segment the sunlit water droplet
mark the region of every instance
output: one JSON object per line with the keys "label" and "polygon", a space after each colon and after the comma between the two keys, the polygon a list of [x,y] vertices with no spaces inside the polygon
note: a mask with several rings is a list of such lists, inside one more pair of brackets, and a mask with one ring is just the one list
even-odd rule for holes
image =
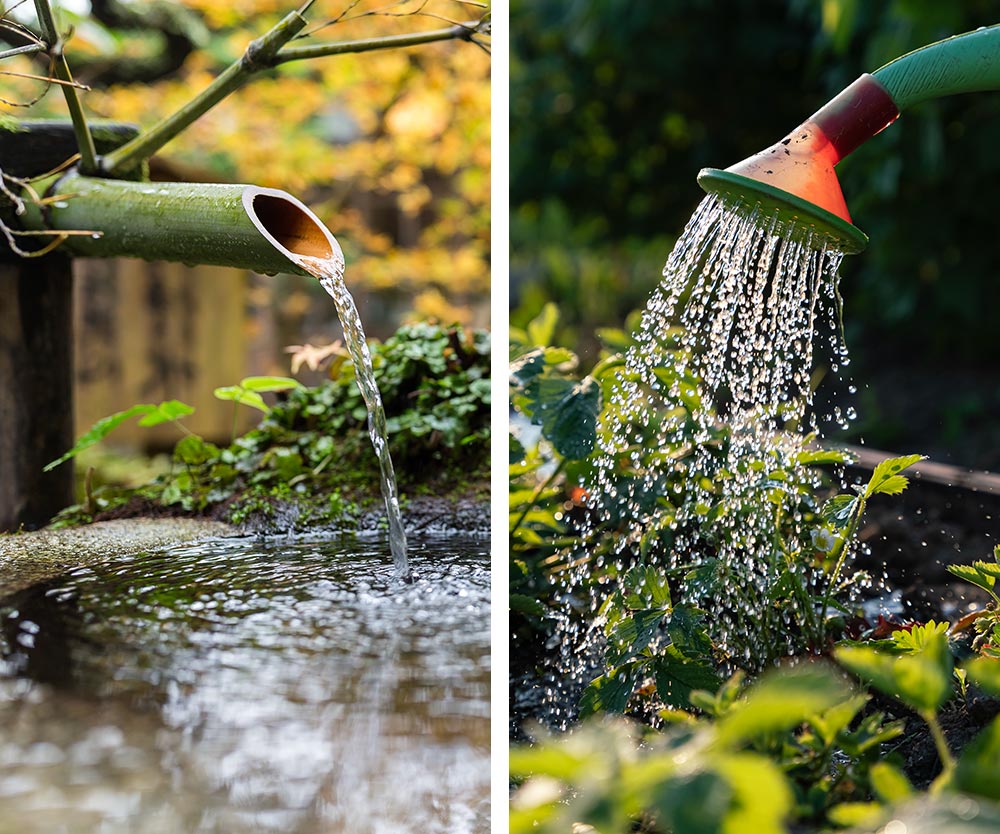
{"label": "sunlit water droplet", "polygon": [[[787,564],[776,550],[776,519],[780,517],[785,550],[812,553],[796,490],[816,491],[820,476],[797,461],[810,433],[830,422],[844,428],[855,416],[854,408],[838,406],[825,416],[813,413],[814,346],[830,355],[825,358],[835,370],[850,364],[841,326],[838,271],[843,255],[826,240],[807,233],[782,238],[775,218],[708,196],[699,205],[667,261],[661,283],[648,302],[621,371],[612,384],[609,405],[598,431],[597,473],[587,489],[597,521],[615,530],[611,558],[629,562],[648,545],[647,559],[676,577],[685,573],[685,600],[706,610],[715,635],[735,666],[753,666],[795,649],[786,623],[817,612],[776,611],[769,600]],[[563,673],[587,681],[601,664],[602,632],[596,617],[581,624],[568,609],[561,625]],[[578,610],[584,593],[591,611],[598,612],[616,583],[589,584],[590,559],[561,574],[567,604]],[[717,559],[721,582],[701,585],[689,572]],[[795,568],[807,583],[817,583],[819,574],[800,556]],[[618,477],[622,460],[633,468],[628,481]],[[728,441],[719,431],[722,424],[729,425]]]}

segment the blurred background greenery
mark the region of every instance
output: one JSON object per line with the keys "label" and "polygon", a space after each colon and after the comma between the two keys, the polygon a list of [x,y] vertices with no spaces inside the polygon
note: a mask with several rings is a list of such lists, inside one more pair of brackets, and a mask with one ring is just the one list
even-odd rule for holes
{"label": "blurred background greenery", "polygon": [[[694,0],[638,3],[618,0],[511,0],[511,322],[522,327],[550,299],[562,308],[560,342],[578,349],[586,365],[596,360],[595,328],[623,323],[628,312],[642,306],[657,282],[673,241],[703,195],[694,180],[700,167],[727,167],[777,140],[862,73],[932,41],[1000,21],[996,2],[939,3],[932,0],[896,0],[876,4],[850,0],[731,0],[725,4]],[[1000,468],[1000,339],[996,336],[1000,294],[997,210],[991,205],[1000,193],[1000,94],[980,93],[929,102],[907,111],[900,120],[837,168],[854,222],[872,238],[868,251],[844,260],[841,285],[859,416],[850,439],[893,451],[917,451],[975,468]]]}

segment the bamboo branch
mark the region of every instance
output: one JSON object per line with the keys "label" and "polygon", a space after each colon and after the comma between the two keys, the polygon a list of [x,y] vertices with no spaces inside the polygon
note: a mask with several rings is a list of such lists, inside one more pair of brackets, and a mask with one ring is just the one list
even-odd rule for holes
{"label": "bamboo branch", "polygon": [[314,1],[310,0],[299,9],[286,16],[273,28],[250,44],[242,57],[225,70],[203,91],[177,111],[159,122],[148,131],[104,157],[100,165],[101,172],[107,176],[119,175],[151,156],[227,96],[241,87],[256,73],[273,68],[278,51],[305,27],[306,21],[302,15]]}
{"label": "bamboo branch", "polygon": [[480,23],[456,24],[456,25],[443,29],[351,41],[289,47],[283,49],[276,55],[276,64],[329,56],[419,45],[445,40],[458,39],[472,41],[474,35],[482,31]]}
{"label": "bamboo branch", "polygon": [[33,54],[45,51],[46,48],[44,44],[29,44],[13,48],[0,52],[0,60],[12,57],[21,54]]}
{"label": "bamboo branch", "polygon": [[242,58],[223,71],[209,86],[185,105],[138,137],[99,160],[101,173],[106,176],[120,175],[151,156],[227,96],[239,89],[255,74],[291,61],[392,48],[397,48],[453,39],[466,40],[480,45],[473,35],[489,33],[488,16],[476,22],[464,23],[433,31],[335,43],[291,47],[285,46],[307,25],[303,15],[313,0],[290,14],[264,35],[250,44]]}
{"label": "bamboo branch", "polygon": [[76,137],[81,159],[81,170],[87,173],[93,173],[97,167],[97,153],[94,143],[73,78],[63,52],[63,45],[58,33],[48,0],[35,0],[36,11],[43,38],[53,59],[55,75],[59,81],[64,82],[62,88]]}

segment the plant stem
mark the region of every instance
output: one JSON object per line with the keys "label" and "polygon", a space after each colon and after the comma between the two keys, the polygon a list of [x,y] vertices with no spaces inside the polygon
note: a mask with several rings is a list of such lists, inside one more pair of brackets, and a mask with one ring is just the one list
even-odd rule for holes
{"label": "plant stem", "polygon": [[866,498],[860,494],[857,499],[856,511],[852,516],[851,520],[844,532],[835,566],[832,572],[822,600],[820,612],[820,645],[825,644],[826,634],[826,611],[847,556],[849,545],[855,534],[866,507]]}
{"label": "plant stem", "polygon": [[396,35],[368,39],[282,48],[276,57],[276,65],[294,61],[351,53],[357,53],[382,49],[406,47],[453,39],[469,40],[477,31],[478,23],[468,23],[431,31]]}
{"label": "plant stem", "polygon": [[62,82],[61,86],[73,126],[80,155],[80,168],[83,173],[94,173],[97,168],[97,154],[93,138],[91,134],[73,78],[63,52],[63,45],[57,31],[51,8],[47,0],[35,0],[36,15],[49,53],[53,59],[55,75]]}
{"label": "plant stem", "polygon": [[948,746],[942,729],[934,711],[922,711],[921,715],[928,724],[936,749],[942,764],[942,772],[939,779],[948,777],[955,767],[955,760]]}
{"label": "plant stem", "polygon": [[243,86],[253,74],[275,67],[277,51],[306,27],[306,21],[302,14],[312,4],[311,0],[299,9],[290,13],[265,34],[251,43],[241,58],[226,69],[203,91],[177,111],[159,122],[148,131],[107,155],[101,161],[101,171],[109,176],[122,174],[151,156],[227,96]]}
{"label": "plant stem", "polygon": [[525,507],[510,530],[509,536],[513,536],[513,534],[520,526],[540,496],[549,486],[561,472],[567,460],[563,459],[559,463],[550,476],[535,489],[531,499]]}

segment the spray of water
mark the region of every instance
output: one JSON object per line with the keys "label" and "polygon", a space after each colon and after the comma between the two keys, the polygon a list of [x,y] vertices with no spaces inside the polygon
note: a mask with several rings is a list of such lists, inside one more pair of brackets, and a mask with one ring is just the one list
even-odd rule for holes
{"label": "spray of water", "polygon": [[343,329],[348,350],[354,364],[356,379],[367,408],[369,434],[380,465],[380,484],[388,518],[390,545],[398,578],[409,579],[409,573],[406,549],[406,538],[400,510],[394,470],[388,447],[385,412],[374,374],[371,356],[357,308],[344,280],[345,264],[338,250],[329,258],[317,258],[306,256],[295,256],[300,266],[319,280],[326,292],[333,298]]}
{"label": "spray of water", "polygon": [[[773,218],[709,195],[700,204],[667,261],[662,282],[649,301],[622,370],[615,376],[598,431],[599,455],[589,493],[596,523],[590,537],[602,530],[615,531],[565,575],[565,597],[579,599],[584,588],[593,612],[598,612],[617,584],[587,582],[596,566],[620,576],[637,557],[683,582],[685,601],[705,609],[711,629],[731,667],[752,668],[802,648],[796,644],[791,619],[822,617],[806,594],[799,610],[774,605],[782,584],[797,573],[806,586],[822,581],[822,574],[802,556],[817,553],[803,522],[803,502],[820,486],[817,471],[807,466],[809,443],[823,421],[832,419],[846,429],[848,413],[816,416],[813,407],[813,350],[828,352],[835,373],[849,362],[841,330],[837,272],[843,255],[822,238],[781,236]],[[586,662],[593,664],[593,644],[601,629],[597,613],[582,625],[567,616],[562,669],[578,680],[587,678]]]}

